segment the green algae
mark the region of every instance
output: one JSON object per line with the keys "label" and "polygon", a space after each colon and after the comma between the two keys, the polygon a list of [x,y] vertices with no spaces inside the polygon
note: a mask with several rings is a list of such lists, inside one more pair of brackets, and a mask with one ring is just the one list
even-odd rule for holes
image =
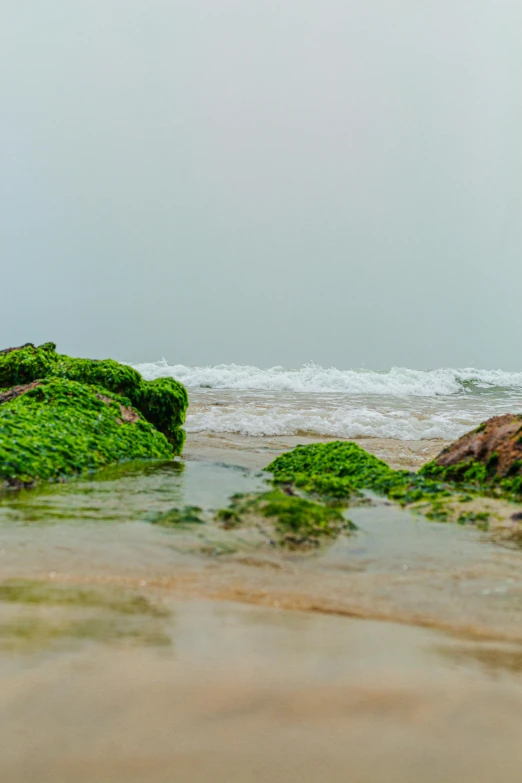
{"label": "green algae", "polygon": [[159,378],[152,381],[142,381],[140,388],[135,398],[130,396],[131,401],[147,420],[153,424],[158,430],[164,434],[174,447],[174,452],[177,456],[182,453],[185,440],[185,431],[181,428],[185,421],[188,404],[188,396],[184,386],[172,378]]}
{"label": "green algae", "polygon": [[423,512],[428,518],[440,521],[449,521],[452,512],[444,502],[453,496],[451,488],[440,482],[414,473],[393,470],[382,460],[367,452],[354,442],[338,442],[300,446],[276,458],[266,469],[272,476],[273,491],[244,497],[240,495],[232,497],[229,507],[218,512],[215,518],[225,527],[230,529],[256,518],[270,518],[273,522],[278,544],[294,546],[316,546],[355,528],[343,517],[342,508],[361,501],[365,493],[372,492],[405,506],[422,507]]}
{"label": "green algae", "polygon": [[419,470],[418,475],[428,480],[434,480],[451,486],[455,492],[459,490],[481,495],[518,501],[522,498],[522,475],[515,475],[522,466],[521,460],[515,460],[507,476],[502,477],[497,475],[495,471],[498,455],[493,453],[486,463],[470,460],[447,466],[442,466],[433,461],[427,463]]}
{"label": "green algae", "polygon": [[126,644],[143,646],[166,647],[171,645],[170,635],[162,629],[151,623],[133,623],[114,617],[90,617],[79,619],[64,619],[56,620],[37,618],[19,618],[5,622],[0,622],[0,647],[4,652],[17,653],[33,653],[41,649],[58,644],[81,642],[92,642],[110,644]]}
{"label": "green algae", "polygon": [[131,401],[113,393],[109,399],[105,388],[84,384],[58,377],[51,377],[15,399],[0,405],[0,477],[8,484],[16,486],[33,484],[36,479],[61,479],[75,474],[96,470],[108,464],[124,460],[167,459],[173,457],[173,448],[164,435],[137,413],[134,421],[125,421],[122,415],[122,407],[128,409]]}
{"label": "green algae", "polygon": [[371,492],[413,509],[432,521],[443,522],[457,521],[461,524],[472,525],[483,530],[488,528],[490,513],[481,510],[465,511],[460,508],[461,504],[480,498],[519,500],[520,477],[494,480],[495,459],[489,460],[486,465],[475,463],[458,466],[454,469],[441,468],[430,462],[417,473],[392,469],[384,462],[352,442],[334,442],[298,447],[274,460],[265,470],[273,474],[273,485],[297,490],[330,505],[349,505],[366,493]]}
{"label": "green algae", "polygon": [[457,523],[461,525],[472,525],[482,530],[489,530],[490,514],[486,512],[479,512],[469,511],[469,512],[461,512],[457,519]]}
{"label": "green algae", "polygon": [[423,513],[428,520],[444,523],[450,521],[451,515],[451,509],[441,501],[436,500],[431,503],[428,509]]}
{"label": "green algae", "polygon": [[200,524],[204,524],[204,520],[201,519],[200,515],[203,511],[200,507],[188,505],[182,508],[173,508],[163,513],[158,512],[151,514],[147,517],[147,521],[152,524],[164,527],[180,527],[188,525]]}
{"label": "green algae", "polygon": [[92,587],[69,585],[33,580],[10,579],[0,583],[0,602],[27,604],[36,605],[73,606],[83,608],[97,608],[129,615],[139,615],[146,614],[158,617],[168,616],[168,612],[161,606],[152,602],[144,595],[127,592],[117,588]]}
{"label": "green algae", "polygon": [[56,363],[56,354],[54,344],[46,344],[38,348],[28,345],[5,354],[0,354],[0,387],[7,389],[17,385],[23,385],[51,374],[53,368]]}
{"label": "green algae", "polygon": [[35,580],[10,579],[0,583],[0,648],[7,651],[30,652],[59,643],[86,641],[102,643],[126,643],[144,645],[171,645],[170,637],[163,626],[170,613],[164,606],[137,592],[113,586],[93,586],[58,584]]}
{"label": "green algae", "polygon": [[334,539],[342,533],[354,530],[355,526],[345,518],[339,509],[319,503],[294,495],[289,495],[278,489],[267,492],[233,496],[229,508],[218,510],[215,519],[227,529],[233,529],[245,524],[254,523],[260,519],[267,520],[273,525],[273,534],[269,537],[281,546],[293,548],[300,547],[316,547],[328,540]]}
{"label": "green algae", "polygon": [[164,434],[171,443],[175,454],[181,454],[186,434],[181,428],[184,422],[188,405],[188,396],[184,386],[172,378],[162,378],[146,382],[137,371],[127,365],[123,365],[111,359],[97,360],[74,358],[57,353],[55,343],[47,343],[38,347],[28,345],[5,354],[0,354],[0,388],[10,388],[46,378],[56,377],[103,388],[110,392],[126,397],[142,416]]}
{"label": "green algae", "polygon": [[12,486],[30,486],[38,479],[57,479],[98,469],[106,465],[123,461],[150,459],[171,459],[182,452],[185,436],[183,428],[188,402],[186,389],[171,377],[146,382],[136,370],[113,360],[94,360],[73,358],[57,353],[53,342],[37,347],[30,344],[0,354],[0,388],[6,389],[38,383],[37,387],[23,390],[19,397],[0,403],[0,479]]}
{"label": "green algae", "polygon": [[265,469],[273,475],[275,485],[289,484],[329,502],[346,503],[363,492],[371,491],[388,497],[406,505],[449,495],[450,491],[439,482],[411,472],[393,470],[385,462],[370,454],[355,443],[338,441],[329,443],[300,446],[278,457]]}

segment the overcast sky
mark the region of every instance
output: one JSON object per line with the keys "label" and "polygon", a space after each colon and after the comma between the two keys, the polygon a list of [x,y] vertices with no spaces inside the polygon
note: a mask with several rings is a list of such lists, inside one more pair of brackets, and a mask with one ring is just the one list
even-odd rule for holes
{"label": "overcast sky", "polygon": [[522,370],[522,5],[519,0],[79,0],[4,0],[0,5],[0,346],[54,340],[65,353],[143,362],[165,357],[173,364],[239,363],[296,366],[308,360],[344,368],[471,366]]}

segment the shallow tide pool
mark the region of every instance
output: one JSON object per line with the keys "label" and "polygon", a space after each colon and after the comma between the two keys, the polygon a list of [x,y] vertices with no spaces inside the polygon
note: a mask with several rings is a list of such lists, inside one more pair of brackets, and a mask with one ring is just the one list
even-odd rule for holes
{"label": "shallow tide pool", "polygon": [[[249,530],[223,531],[212,518],[233,492],[262,489],[263,473],[216,462],[189,461],[120,466],[92,477],[30,491],[5,493],[0,500],[0,779],[15,783],[41,781],[115,783],[190,781],[305,781],[477,783],[501,774],[508,783],[519,780],[522,758],[518,738],[522,709],[522,571],[520,551],[503,547],[476,530],[430,522],[379,501],[347,511],[359,531],[323,550],[301,553],[280,550]],[[203,523],[168,529],[152,524],[156,514],[187,505],[200,506]]]}

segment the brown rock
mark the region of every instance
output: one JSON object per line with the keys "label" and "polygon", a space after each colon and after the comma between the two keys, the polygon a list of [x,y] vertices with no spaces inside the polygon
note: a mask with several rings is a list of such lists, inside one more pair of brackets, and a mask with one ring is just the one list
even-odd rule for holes
{"label": "brown rock", "polygon": [[494,417],[483,423],[478,429],[468,433],[454,443],[444,449],[435,460],[436,465],[447,467],[473,461],[492,466],[492,474],[502,477],[509,475],[522,475],[522,415],[512,414],[506,414]]}
{"label": "brown rock", "polygon": [[36,347],[31,343],[27,343],[21,346],[13,347],[1,350],[0,351],[0,355],[4,355],[28,347]]}
{"label": "brown rock", "polygon": [[131,423],[135,423],[139,421],[140,417],[138,413],[133,409],[129,407],[124,406],[120,404],[121,417],[124,422]]}
{"label": "brown rock", "polygon": [[[120,424],[124,422],[129,423],[135,423],[139,421],[140,417],[138,413],[133,409],[120,404],[121,418],[117,420]],[[106,404],[110,404],[114,401],[109,396],[98,393],[96,395],[98,399],[99,399]]]}
{"label": "brown rock", "polygon": [[96,396],[99,400],[103,402],[107,405],[109,405],[113,402],[112,398],[108,396],[103,394],[97,393]]}
{"label": "brown rock", "polygon": [[41,384],[41,380],[37,380],[28,384],[15,386],[0,394],[0,404],[13,400],[30,390],[35,388]]}

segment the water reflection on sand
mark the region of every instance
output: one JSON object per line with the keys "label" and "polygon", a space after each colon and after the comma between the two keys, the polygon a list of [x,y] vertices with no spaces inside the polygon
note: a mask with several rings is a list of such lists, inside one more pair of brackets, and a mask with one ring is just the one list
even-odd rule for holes
{"label": "water reflection on sand", "polygon": [[[262,487],[259,465],[232,467],[225,451],[219,463],[190,460],[183,465],[128,466],[66,485],[4,496],[0,503],[0,707],[2,731],[0,779],[15,783],[41,781],[115,783],[190,781],[369,781],[436,782],[519,780],[522,757],[518,736],[522,713],[522,553],[498,546],[481,532],[431,523],[382,503],[349,511],[361,531],[322,553],[302,555],[275,551],[246,532],[228,534],[212,522],[212,512],[232,493]],[[206,525],[172,531],[149,524],[147,514],[186,504],[202,506]]]}

